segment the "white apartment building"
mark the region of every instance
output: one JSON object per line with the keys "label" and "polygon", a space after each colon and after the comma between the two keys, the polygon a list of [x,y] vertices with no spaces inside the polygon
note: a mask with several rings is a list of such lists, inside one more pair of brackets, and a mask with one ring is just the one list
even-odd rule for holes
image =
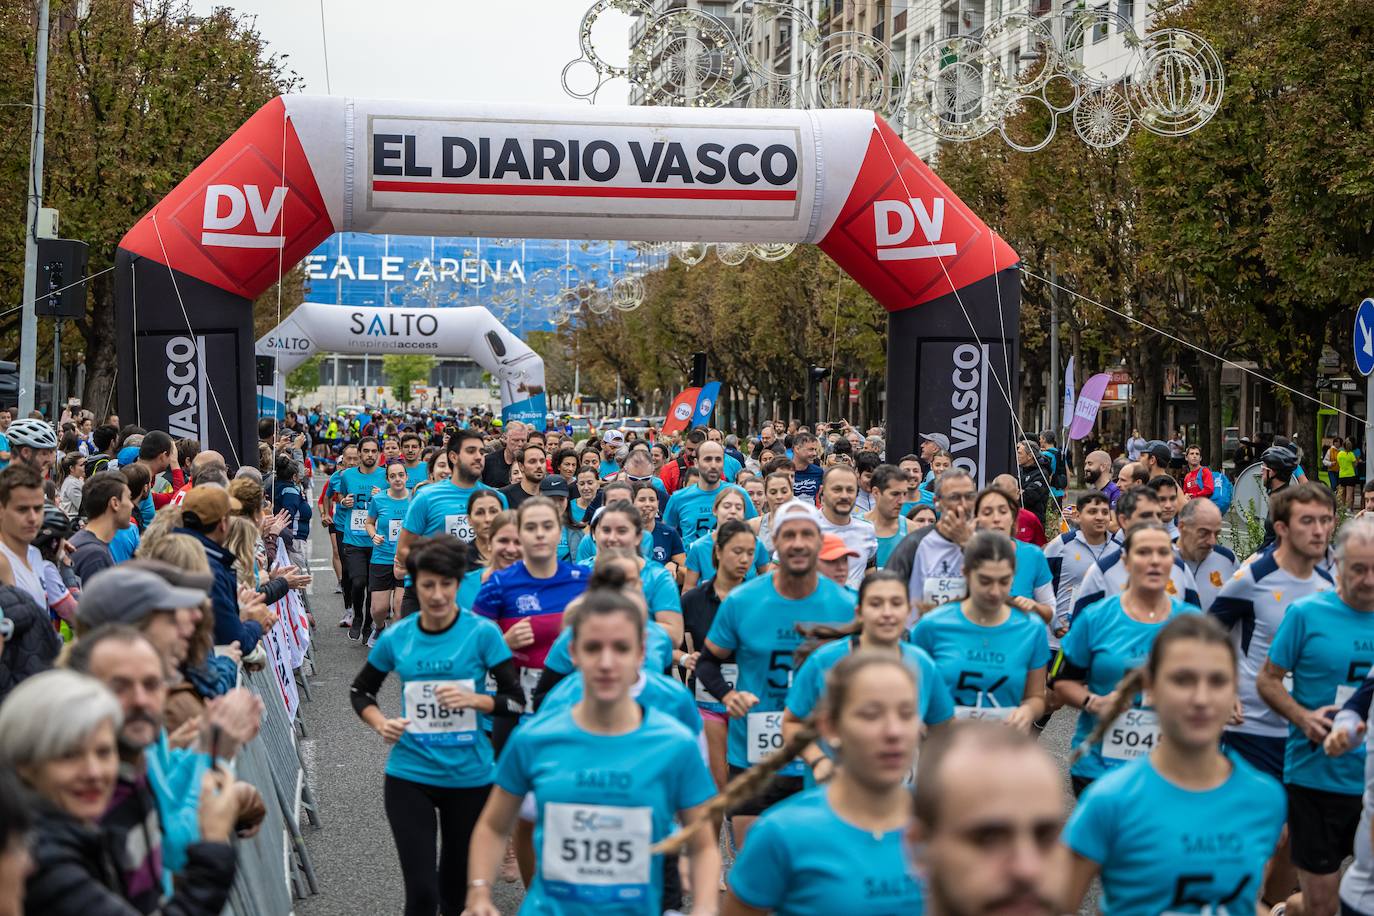
{"label": "white apartment building", "polygon": [[[919,77],[932,75],[940,66],[940,51],[928,52],[937,41],[960,35],[987,42],[987,50],[1009,74],[1037,66],[1039,42],[1024,23],[1045,22],[1061,47],[1067,39],[1086,76],[1099,83],[1118,82],[1133,66],[1136,52],[1128,43],[1119,19],[1104,17],[1066,36],[1063,10],[1075,8],[1120,16],[1143,38],[1153,0],[651,0],[655,14],[686,8],[711,14],[726,25],[740,47],[760,68],[750,75],[740,61],[726,62],[720,53],[697,44],[695,66],[684,66],[682,53],[692,54],[690,36],[650,62],[651,82],[673,84],[674,78],[712,87],[718,98],[727,94],[720,85],[727,79],[734,81],[729,104],[792,107],[801,99],[803,107],[862,107],[882,110],[917,154],[929,161],[937,157],[940,140],[911,113],[913,106],[930,105],[931,81]],[[865,45],[869,62],[836,60],[835,51]],[[631,92],[630,104],[663,103],[635,87]],[[645,37],[646,23],[642,17],[631,30],[631,47]],[[1024,20],[1014,19],[988,30],[1002,16],[1025,16]],[[818,35],[806,35],[810,21],[816,23]],[[797,8],[805,15],[800,18],[788,12]]]}

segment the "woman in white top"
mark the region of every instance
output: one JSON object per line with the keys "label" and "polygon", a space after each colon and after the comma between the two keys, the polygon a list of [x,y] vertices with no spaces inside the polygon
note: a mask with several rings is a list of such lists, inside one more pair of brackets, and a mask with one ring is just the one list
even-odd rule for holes
{"label": "woman in white top", "polygon": [[86,473],[86,457],[78,452],[72,452],[64,456],[60,464],[62,479],[58,492],[58,505],[67,515],[74,518],[80,516],[81,503]]}
{"label": "woman in white top", "polygon": [[774,511],[780,506],[792,499],[793,493],[791,475],[781,471],[775,471],[767,476],[764,481],[765,491],[764,497],[766,505],[759,515],[747,522],[754,531],[770,556],[774,550],[771,531],[771,521]]}

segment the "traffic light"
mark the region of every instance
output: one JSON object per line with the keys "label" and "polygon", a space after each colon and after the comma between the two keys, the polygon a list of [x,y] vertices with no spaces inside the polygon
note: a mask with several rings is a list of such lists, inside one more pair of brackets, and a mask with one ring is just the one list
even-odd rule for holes
{"label": "traffic light", "polygon": [[40,317],[81,318],[86,314],[86,285],[84,281],[88,256],[88,247],[85,242],[69,239],[38,239],[38,264],[43,276],[38,283],[39,297],[35,304],[35,314]]}
{"label": "traffic light", "polygon": [[819,421],[819,385],[830,373],[830,368],[821,366],[809,366],[807,373],[806,404],[806,422],[814,428]]}

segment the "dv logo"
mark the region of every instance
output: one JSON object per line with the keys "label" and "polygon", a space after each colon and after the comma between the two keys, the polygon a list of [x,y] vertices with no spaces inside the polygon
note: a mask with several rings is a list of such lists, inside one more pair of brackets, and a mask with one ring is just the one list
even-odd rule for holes
{"label": "dv logo", "polygon": [[[913,260],[954,256],[957,251],[956,243],[939,243],[944,228],[946,200],[941,197],[933,197],[928,210],[925,201],[913,198],[906,201],[885,199],[874,200],[873,208],[876,254],[879,261]],[[908,245],[918,225],[927,244]]]}
{"label": "dv logo", "polygon": [[[202,223],[201,245],[208,246],[260,249],[278,249],[284,246],[284,235],[277,226],[286,198],[287,190],[285,186],[270,187],[270,196],[265,200],[260,185],[248,184],[241,186],[226,184],[211,184],[206,191]],[[253,233],[236,232],[251,215]]]}
{"label": "dv logo", "polygon": [[692,415],[693,410],[692,405],[685,403],[680,403],[674,411],[674,416],[678,421],[683,422],[687,421]]}
{"label": "dv logo", "polygon": [[704,417],[709,416],[713,407],[713,401],[710,399],[703,399],[696,409],[699,416]]}

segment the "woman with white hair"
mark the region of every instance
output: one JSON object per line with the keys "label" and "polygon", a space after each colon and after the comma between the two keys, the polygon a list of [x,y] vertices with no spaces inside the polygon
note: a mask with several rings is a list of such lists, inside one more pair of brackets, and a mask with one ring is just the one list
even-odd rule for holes
{"label": "woman with white hair", "polygon": [[[126,899],[117,877],[119,873],[99,824],[110,804],[119,764],[116,738],[123,719],[120,703],[99,680],[68,670],[51,670],[26,679],[0,705],[0,766],[12,767],[33,797],[35,821],[30,840],[34,869],[27,879],[26,905],[29,912],[55,916],[136,916],[141,912]],[[233,794],[225,791],[230,781],[225,772],[208,771],[200,788],[199,818],[202,841],[188,846],[188,864],[179,877],[176,894],[164,901],[160,911],[167,916],[212,916],[224,908],[235,871],[235,853],[229,842],[239,805]]]}

